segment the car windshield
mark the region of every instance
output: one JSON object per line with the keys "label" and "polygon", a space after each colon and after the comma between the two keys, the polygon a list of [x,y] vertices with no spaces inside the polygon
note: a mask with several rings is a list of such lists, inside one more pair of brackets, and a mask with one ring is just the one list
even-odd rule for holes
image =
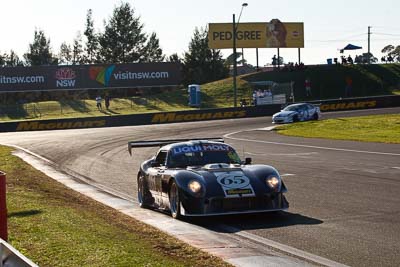
{"label": "car windshield", "polygon": [[291,105],[286,107],[282,110],[285,111],[297,111],[302,107],[298,105]]}
{"label": "car windshield", "polygon": [[203,166],[207,164],[215,163],[240,164],[241,160],[235,151],[230,147],[224,144],[212,145],[206,144],[206,146],[202,145],[188,146],[177,147],[171,150],[169,154],[167,163],[168,167],[173,168],[177,168],[191,166]]}

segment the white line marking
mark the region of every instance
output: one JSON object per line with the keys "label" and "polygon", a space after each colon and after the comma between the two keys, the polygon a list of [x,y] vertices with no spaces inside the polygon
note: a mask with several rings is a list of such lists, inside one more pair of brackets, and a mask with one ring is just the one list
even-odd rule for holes
{"label": "white line marking", "polygon": [[400,167],[391,167],[394,169],[400,169]]}
{"label": "white line marking", "polygon": [[250,130],[238,131],[226,134],[222,137],[226,138],[239,141],[253,142],[260,143],[279,145],[290,146],[301,147],[319,149],[328,150],[339,151],[350,152],[359,153],[372,154],[385,155],[396,156],[400,156],[400,154],[394,153],[377,152],[371,151],[354,150],[348,149],[334,148],[317,146],[307,145],[296,144],[279,142],[266,141],[253,139],[238,138],[232,137],[230,136],[232,135],[243,132],[247,132],[256,130],[258,129],[254,129]]}
{"label": "white line marking", "polygon": [[294,176],[297,174],[293,174],[287,173],[286,174],[282,174],[280,175],[281,177],[290,176]]}
{"label": "white line marking", "polygon": [[225,225],[220,226],[240,236],[254,241],[290,254],[297,256],[322,265],[325,266],[337,266],[344,267],[348,265],[345,265],[316,255],[282,244],[274,241],[251,233],[246,231],[242,231],[238,228]]}

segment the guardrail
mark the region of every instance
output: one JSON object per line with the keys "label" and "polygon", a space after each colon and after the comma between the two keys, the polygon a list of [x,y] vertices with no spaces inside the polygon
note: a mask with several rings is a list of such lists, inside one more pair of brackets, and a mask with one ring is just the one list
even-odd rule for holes
{"label": "guardrail", "polygon": [[[281,104],[274,104],[270,105],[249,106],[233,108],[208,109],[167,112],[148,113],[140,114],[107,116],[65,119],[41,120],[30,120],[18,122],[6,122],[0,123],[0,132],[30,131],[45,130],[70,129],[126,126],[171,123],[227,119],[268,116],[270,116],[280,110],[282,106]],[[341,99],[337,99],[311,102],[319,105],[322,112],[345,110],[364,109],[391,107],[400,107],[400,96],[384,96],[380,97],[355,98]]]}
{"label": "guardrail", "polygon": [[9,244],[2,239],[0,239],[0,257],[1,255],[0,267],[38,267],[38,265],[34,263]]}

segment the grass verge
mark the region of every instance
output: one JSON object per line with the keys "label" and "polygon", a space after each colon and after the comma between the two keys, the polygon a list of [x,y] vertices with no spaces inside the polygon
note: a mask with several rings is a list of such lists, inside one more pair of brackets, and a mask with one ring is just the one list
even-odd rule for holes
{"label": "grass verge", "polygon": [[34,262],[41,266],[231,266],[218,258],[194,248],[166,234],[88,198],[58,183],[11,154],[12,148],[0,146],[0,170],[7,172],[7,194],[9,243]]}
{"label": "grass verge", "polygon": [[276,128],[277,132],[284,135],[314,138],[320,138],[346,140],[389,143],[400,143],[400,114],[393,114],[391,115],[377,115],[361,117],[341,118],[316,121],[312,121],[287,125],[283,125]]}

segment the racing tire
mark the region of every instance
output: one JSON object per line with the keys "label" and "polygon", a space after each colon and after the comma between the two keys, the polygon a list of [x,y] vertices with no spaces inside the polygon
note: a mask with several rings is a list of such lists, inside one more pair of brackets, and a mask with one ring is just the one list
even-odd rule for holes
{"label": "racing tire", "polygon": [[293,120],[292,118],[293,122],[299,122],[299,118],[298,115],[293,116]]}
{"label": "racing tire", "polygon": [[181,203],[179,195],[179,189],[174,179],[171,183],[170,185],[169,196],[169,201],[171,214],[174,219],[179,219],[182,217],[180,207],[181,209]]}
{"label": "racing tire", "polygon": [[313,120],[319,120],[319,116],[318,113],[314,113],[313,118]]}
{"label": "racing tire", "polygon": [[147,202],[149,191],[148,193],[144,182],[144,178],[143,174],[139,174],[137,182],[137,186],[138,188],[137,192],[138,192],[137,196],[139,204],[139,207],[144,208],[150,208],[150,206]]}

